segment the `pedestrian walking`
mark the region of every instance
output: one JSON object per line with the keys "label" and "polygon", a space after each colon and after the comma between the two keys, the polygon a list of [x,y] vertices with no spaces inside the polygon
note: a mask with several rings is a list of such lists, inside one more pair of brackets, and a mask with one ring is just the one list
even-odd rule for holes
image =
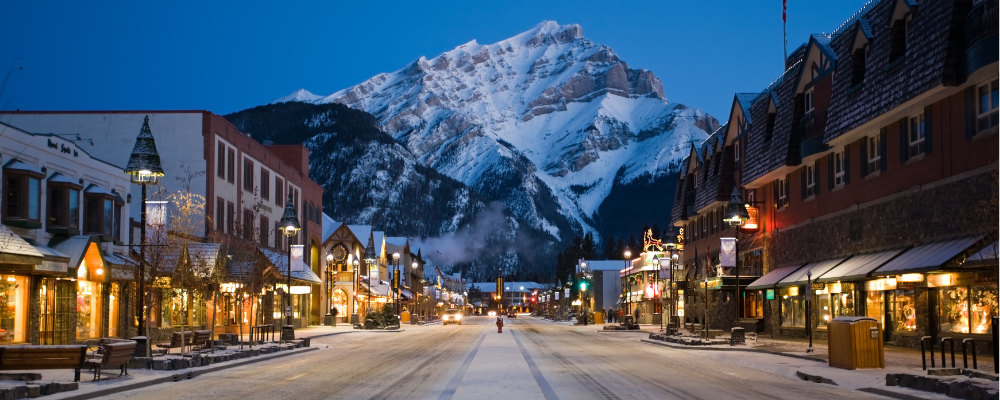
{"label": "pedestrian walking", "polygon": [[498,333],[502,333],[502,329],[504,324],[502,317],[498,316],[496,322],[497,327],[498,329]]}
{"label": "pedestrian walking", "polygon": [[337,322],[338,310],[336,307],[332,307],[330,312],[333,318],[332,319],[332,326],[335,327],[336,327]]}

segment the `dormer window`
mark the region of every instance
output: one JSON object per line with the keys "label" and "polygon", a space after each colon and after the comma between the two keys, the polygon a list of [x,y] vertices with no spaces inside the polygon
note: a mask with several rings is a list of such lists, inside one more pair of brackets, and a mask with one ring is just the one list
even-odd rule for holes
{"label": "dormer window", "polygon": [[813,95],[814,90],[811,88],[804,93],[804,109],[806,113],[812,112],[814,108]]}
{"label": "dormer window", "polygon": [[47,231],[68,234],[78,234],[80,214],[80,189],[83,188],[67,176],[60,173],[54,173],[47,181]]}
{"label": "dormer window", "polygon": [[85,189],[84,198],[84,234],[95,235],[101,235],[103,240],[113,239],[115,219],[114,214],[115,206],[115,195],[111,192],[92,184]]}
{"label": "dormer window", "polygon": [[740,142],[738,141],[734,141],[733,145],[734,151],[734,160],[738,162],[740,159]]}
{"label": "dormer window", "polygon": [[907,34],[908,22],[912,19],[908,17],[903,17],[905,18],[893,21],[891,28],[891,33],[889,59],[890,63],[900,59],[904,56],[907,48],[908,36]]}
{"label": "dormer window", "polygon": [[856,49],[852,55],[852,64],[851,87],[859,86],[863,81],[866,69],[867,56],[868,52],[868,46],[867,43],[864,47]]}

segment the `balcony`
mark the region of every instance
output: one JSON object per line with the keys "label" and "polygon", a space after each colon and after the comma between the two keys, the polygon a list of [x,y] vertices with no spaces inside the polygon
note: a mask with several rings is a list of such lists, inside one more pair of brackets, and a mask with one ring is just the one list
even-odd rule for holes
{"label": "balcony", "polygon": [[986,0],[975,6],[969,14],[965,26],[966,62],[966,76],[979,69],[998,60],[998,0]]}
{"label": "balcony", "polygon": [[801,159],[828,149],[830,148],[823,143],[823,134],[825,130],[826,116],[826,110],[821,111],[815,111],[802,117],[799,123],[796,127],[794,136],[799,143],[798,159],[801,163]]}

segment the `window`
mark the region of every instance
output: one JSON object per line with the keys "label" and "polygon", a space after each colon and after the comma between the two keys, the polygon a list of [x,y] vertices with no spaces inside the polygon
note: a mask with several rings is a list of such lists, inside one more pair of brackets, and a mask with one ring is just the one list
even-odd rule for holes
{"label": "window", "polygon": [[781,326],[805,326],[805,304],[804,297],[799,295],[799,287],[785,288],[781,290]]}
{"label": "window", "polygon": [[816,194],[817,190],[817,183],[815,165],[807,165],[802,168],[802,173],[804,176],[805,185],[804,188],[804,197],[807,198]]}
{"label": "window", "polygon": [[215,230],[220,233],[225,233],[225,201],[220,197],[218,197],[215,209]]}
{"label": "window", "polygon": [[992,83],[980,85],[977,90],[978,99],[976,132],[979,133],[993,129],[997,129],[998,123],[998,95],[1000,92],[1000,87],[998,87],[998,80],[993,80]]}
{"label": "window", "polygon": [[897,289],[893,295],[893,300],[891,305],[893,309],[892,313],[894,326],[894,331],[916,331],[917,325],[915,294],[914,288],[912,286],[908,288]]}
{"label": "window", "polygon": [[112,234],[115,241],[122,242],[121,230],[124,203],[119,201],[117,197],[114,206],[113,216],[114,220]]}
{"label": "window", "polygon": [[907,21],[900,19],[894,21],[891,28],[891,37],[889,59],[890,63],[903,58],[905,54],[907,45]]}
{"label": "window", "polygon": [[244,158],[243,169],[243,187],[245,191],[254,192],[254,165],[253,161],[248,158]]}
{"label": "window", "polygon": [[260,218],[260,242],[261,246],[265,247],[269,247],[268,241],[269,243],[269,227],[270,225],[268,217],[262,215]]}
{"label": "window", "polygon": [[939,295],[940,303],[939,311],[940,332],[983,334],[990,333],[990,324],[992,317],[997,315],[998,290],[996,285],[976,285],[972,286],[960,286],[939,288]]}
{"label": "window", "polygon": [[813,91],[812,87],[805,92],[804,97],[804,109],[806,113],[812,112],[814,108],[813,99]]}
{"label": "window", "polygon": [[226,163],[226,147],[224,143],[219,142],[217,152],[217,176],[220,178],[225,179],[225,175],[226,171],[225,167]]}
{"label": "window", "polygon": [[845,164],[847,161],[845,158],[845,151],[841,151],[839,152],[833,153],[833,173],[834,177],[833,184],[835,186],[840,186],[845,183],[846,169]]}
{"label": "window", "polygon": [[227,180],[231,183],[235,183],[235,152],[233,149],[229,149],[227,153]]}
{"label": "window", "polygon": [[232,235],[236,234],[235,227],[236,222],[234,217],[236,216],[235,211],[234,203],[231,202],[227,202],[226,209],[226,225],[227,227],[226,232]]}
{"label": "window", "polygon": [[852,55],[852,65],[851,86],[854,87],[862,84],[865,74],[867,53],[868,45],[866,44],[861,48],[856,49]]}
{"label": "window", "polygon": [[40,223],[40,179],[43,175],[34,171],[14,170],[4,170],[5,178],[4,182],[5,220],[18,220],[36,222]]}
{"label": "window", "polygon": [[740,142],[738,141],[734,141],[734,146],[733,144],[734,152],[734,160],[737,161],[737,166],[739,165],[738,161],[740,160]]}
{"label": "window", "polygon": [[711,231],[714,235],[714,233],[718,232],[718,218],[716,218],[722,214],[718,212],[712,212],[709,214],[712,222]]}
{"label": "window", "polygon": [[284,197],[284,182],[281,178],[275,177],[275,195],[274,199],[275,203],[280,206],[283,205],[286,200]]}
{"label": "window", "polygon": [[776,114],[775,112],[769,112],[767,116],[765,128],[764,139],[766,142],[772,139],[774,130]]}
{"label": "window", "polygon": [[747,203],[752,205],[757,201],[756,198],[756,189],[746,189],[745,192],[745,198],[747,202]]}
{"label": "window", "polygon": [[274,232],[276,232],[275,241],[275,247],[280,250],[284,250],[284,240],[285,236],[282,234],[276,234],[280,232],[280,221],[274,221]]}
{"label": "window", "polygon": [[820,315],[819,326],[824,327],[834,318],[842,316],[854,316],[854,284],[850,283],[837,283],[833,284],[827,284],[818,296],[818,306]]}
{"label": "window", "polygon": [[925,116],[923,111],[916,116],[909,118],[907,137],[907,159],[924,154],[926,149],[925,145],[926,143],[926,135]]}
{"label": "window", "polygon": [[776,194],[775,198],[777,199],[776,203],[776,207],[780,208],[788,206],[788,181],[786,176],[786,179],[778,179],[774,181],[775,192]]}
{"label": "window", "polygon": [[115,220],[114,215],[114,198],[102,189],[96,186],[92,185],[84,192],[84,234],[106,235],[109,239],[113,237]]}
{"label": "window", "polygon": [[252,211],[246,208],[243,213],[242,226],[243,235],[243,239],[250,241],[254,240],[254,216]]}
{"label": "window", "polygon": [[[80,187],[66,182],[55,182],[51,177],[47,183],[47,229],[56,228],[75,229],[79,229],[79,215],[80,211],[79,192]],[[54,174],[53,178],[62,177],[62,174]]]}
{"label": "window", "polygon": [[866,139],[866,156],[867,172],[870,173],[880,170],[880,163],[882,156],[882,144],[883,136],[881,132]]}
{"label": "window", "polygon": [[269,171],[262,169],[260,179],[260,195],[263,200],[268,200],[270,195],[270,180]]}

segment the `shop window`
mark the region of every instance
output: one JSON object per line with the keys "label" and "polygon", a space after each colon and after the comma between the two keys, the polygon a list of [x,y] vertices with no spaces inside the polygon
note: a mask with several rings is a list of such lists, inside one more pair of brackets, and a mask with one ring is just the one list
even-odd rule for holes
{"label": "shop window", "polygon": [[885,311],[885,291],[870,291],[866,293],[866,316],[875,319],[884,327]]}
{"label": "shop window", "polygon": [[798,287],[782,289],[781,306],[781,326],[788,327],[805,327],[805,301],[803,296],[798,295]]}
{"label": "shop window", "polygon": [[985,132],[990,130],[997,129],[998,123],[998,101],[1000,101],[1000,81],[994,79],[991,83],[980,85],[977,89],[978,100],[977,119],[976,125],[977,133]]}
{"label": "shop window", "polygon": [[939,310],[940,332],[985,334],[990,332],[990,321],[992,317],[997,315],[998,287],[994,286],[962,286],[939,288]]}
{"label": "shop window", "polygon": [[911,332],[916,330],[916,313],[915,292],[913,288],[899,289],[895,291],[893,298],[893,322],[895,331],[909,331]]}
{"label": "shop window", "polygon": [[764,297],[762,291],[750,291],[744,293],[744,310],[743,317],[748,318],[763,318],[763,309]]}
{"label": "shop window", "polygon": [[854,285],[850,283],[833,283],[826,285],[824,289],[817,294],[818,301],[817,306],[819,313],[819,326],[824,327],[833,319],[842,316],[854,316]]}
{"label": "shop window", "polygon": [[4,169],[4,191],[5,209],[4,216],[5,222],[16,220],[20,221],[40,223],[40,182],[41,174],[30,171]]}
{"label": "shop window", "polygon": [[28,278],[23,276],[9,275],[0,275],[0,343],[23,342],[27,340],[26,335],[28,311]]}
{"label": "shop window", "polygon": [[77,313],[76,338],[79,340],[101,337],[102,313],[103,308],[101,301],[101,283],[87,281],[82,279],[77,281],[77,298],[76,305]]}

